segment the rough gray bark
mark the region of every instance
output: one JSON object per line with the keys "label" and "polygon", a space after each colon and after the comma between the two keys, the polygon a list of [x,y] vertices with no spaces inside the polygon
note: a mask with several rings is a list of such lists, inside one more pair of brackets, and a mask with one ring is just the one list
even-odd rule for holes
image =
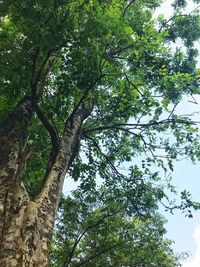
{"label": "rough gray bark", "polygon": [[83,107],[79,107],[66,122],[64,132],[59,144],[58,151],[55,159],[48,168],[43,186],[40,192],[34,199],[30,199],[23,184],[20,180],[27,158],[24,148],[25,142],[25,134],[29,122],[33,113],[30,100],[24,100],[9,117],[5,124],[6,126],[2,128],[0,143],[0,267],[19,266],[34,266],[48,266],[48,250],[51,238],[56,213],[59,202],[65,175],[68,168],[76,151],[80,136],[82,121],[89,115],[89,111],[84,109]]}

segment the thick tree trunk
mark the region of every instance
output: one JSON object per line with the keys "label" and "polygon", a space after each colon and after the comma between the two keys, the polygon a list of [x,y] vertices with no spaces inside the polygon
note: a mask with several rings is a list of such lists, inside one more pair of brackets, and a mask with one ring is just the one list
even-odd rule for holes
{"label": "thick tree trunk", "polygon": [[29,201],[28,196],[24,187],[20,180],[20,178],[25,168],[27,157],[27,153],[25,148],[26,130],[33,113],[30,99],[24,99],[8,117],[0,127],[0,266],[12,266],[12,264],[4,264],[5,257],[9,258],[13,251],[13,242],[15,242],[14,236],[19,236],[20,229],[18,227],[14,227],[13,222],[13,218],[17,216],[22,206]]}
{"label": "thick tree trunk", "polygon": [[23,155],[24,134],[32,113],[30,102],[23,102],[18,107],[10,116],[9,121],[15,121],[14,125],[3,132],[0,143],[0,194],[0,267],[16,266],[20,267],[25,266],[42,266],[40,267],[48,266],[48,251],[51,239],[53,227],[63,185],[65,174],[76,151],[79,141],[81,126],[83,121],[86,117],[87,113],[83,108],[79,108],[66,123],[65,128],[56,157],[46,175],[44,184],[38,195],[32,200],[29,199],[27,192],[20,180],[21,173],[23,168],[22,165],[26,164],[26,156]]}

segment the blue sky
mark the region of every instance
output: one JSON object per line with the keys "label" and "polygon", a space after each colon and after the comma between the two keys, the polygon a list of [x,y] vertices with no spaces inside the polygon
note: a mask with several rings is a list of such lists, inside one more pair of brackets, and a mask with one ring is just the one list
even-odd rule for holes
{"label": "blue sky", "polygon": [[[177,211],[172,215],[168,213],[163,213],[168,220],[168,222],[166,226],[168,231],[167,236],[171,239],[175,241],[174,248],[177,252],[185,251],[189,251],[193,255],[194,255],[196,248],[195,240],[193,236],[196,228],[200,227],[200,211],[193,212],[193,219],[187,217],[179,211]],[[191,192],[194,200],[200,202],[200,178],[199,180],[200,172],[200,163],[195,164],[197,165],[192,164],[189,160],[185,160],[175,164],[175,170],[173,174],[173,183],[179,191],[186,189]]]}

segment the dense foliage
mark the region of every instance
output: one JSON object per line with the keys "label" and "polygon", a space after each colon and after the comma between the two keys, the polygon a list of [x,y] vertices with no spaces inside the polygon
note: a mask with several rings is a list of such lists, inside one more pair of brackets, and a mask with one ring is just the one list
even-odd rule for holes
{"label": "dense foliage", "polygon": [[[40,189],[49,158],[56,149],[56,139],[62,136],[66,120],[82,105],[86,108],[93,107],[90,114],[83,124],[79,138],[81,142],[75,154],[68,173],[75,181],[79,180],[82,196],[68,197],[63,203],[58,218],[61,217],[62,224],[56,226],[52,262],[60,266],[69,260],[63,256],[69,257],[78,232],[89,230],[75,250],[76,257],[72,261],[75,266],[80,266],[81,262],[96,254],[100,255],[96,263],[96,256],[83,266],[117,266],[115,262],[135,266],[175,266],[175,257],[171,252],[169,243],[163,240],[163,220],[157,215],[158,203],[163,199],[167,200],[165,189],[174,190],[168,181],[163,182],[166,173],[173,170],[173,161],[182,156],[188,156],[194,161],[200,157],[197,130],[190,117],[176,114],[176,107],[184,96],[192,96],[199,93],[199,78],[200,72],[196,67],[197,50],[193,44],[200,38],[200,19],[197,9],[189,14],[183,12],[188,1],[174,1],[174,13],[168,21],[163,16],[153,17],[154,10],[162,3],[158,0],[137,0],[133,1],[115,0],[80,0],[76,1],[58,0],[8,0],[0,2],[1,8],[0,20],[1,60],[0,70],[1,74],[0,83],[1,90],[0,99],[0,121],[25,97],[31,97],[36,108],[27,137],[27,148],[30,152],[30,158],[23,180],[31,197],[35,196]],[[99,193],[98,182],[104,186],[112,199],[110,204],[97,202]],[[183,201],[178,207],[190,213],[190,207],[198,208],[197,203],[192,203],[186,191],[182,195]],[[102,255],[102,247],[115,246],[119,243],[123,243],[122,247],[109,250]],[[112,219],[107,223],[111,211]],[[153,257],[151,245],[155,250]],[[148,230],[143,232],[144,227]]]}
{"label": "dense foliage", "polygon": [[52,243],[50,257],[51,267],[78,266],[126,266],[149,267],[154,266],[171,267],[180,266],[180,261],[184,255],[175,255],[171,248],[172,242],[164,238],[166,231],[164,227],[165,220],[155,212],[153,216],[148,216],[145,218],[133,217],[129,217],[126,212],[126,205],[119,203],[114,194],[107,192],[105,187],[101,187],[97,192],[90,192],[90,195],[83,193],[80,189],[73,193],[73,197],[68,197],[62,200],[58,216],[55,227],[55,231]]}

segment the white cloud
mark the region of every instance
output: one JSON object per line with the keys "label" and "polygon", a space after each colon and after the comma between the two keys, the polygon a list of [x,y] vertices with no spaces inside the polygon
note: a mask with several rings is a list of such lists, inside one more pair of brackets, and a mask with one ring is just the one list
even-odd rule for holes
{"label": "white cloud", "polygon": [[194,256],[193,256],[186,261],[182,266],[183,267],[200,267],[200,225],[197,225],[195,228],[193,235],[194,241],[195,239],[196,246],[196,250]]}

